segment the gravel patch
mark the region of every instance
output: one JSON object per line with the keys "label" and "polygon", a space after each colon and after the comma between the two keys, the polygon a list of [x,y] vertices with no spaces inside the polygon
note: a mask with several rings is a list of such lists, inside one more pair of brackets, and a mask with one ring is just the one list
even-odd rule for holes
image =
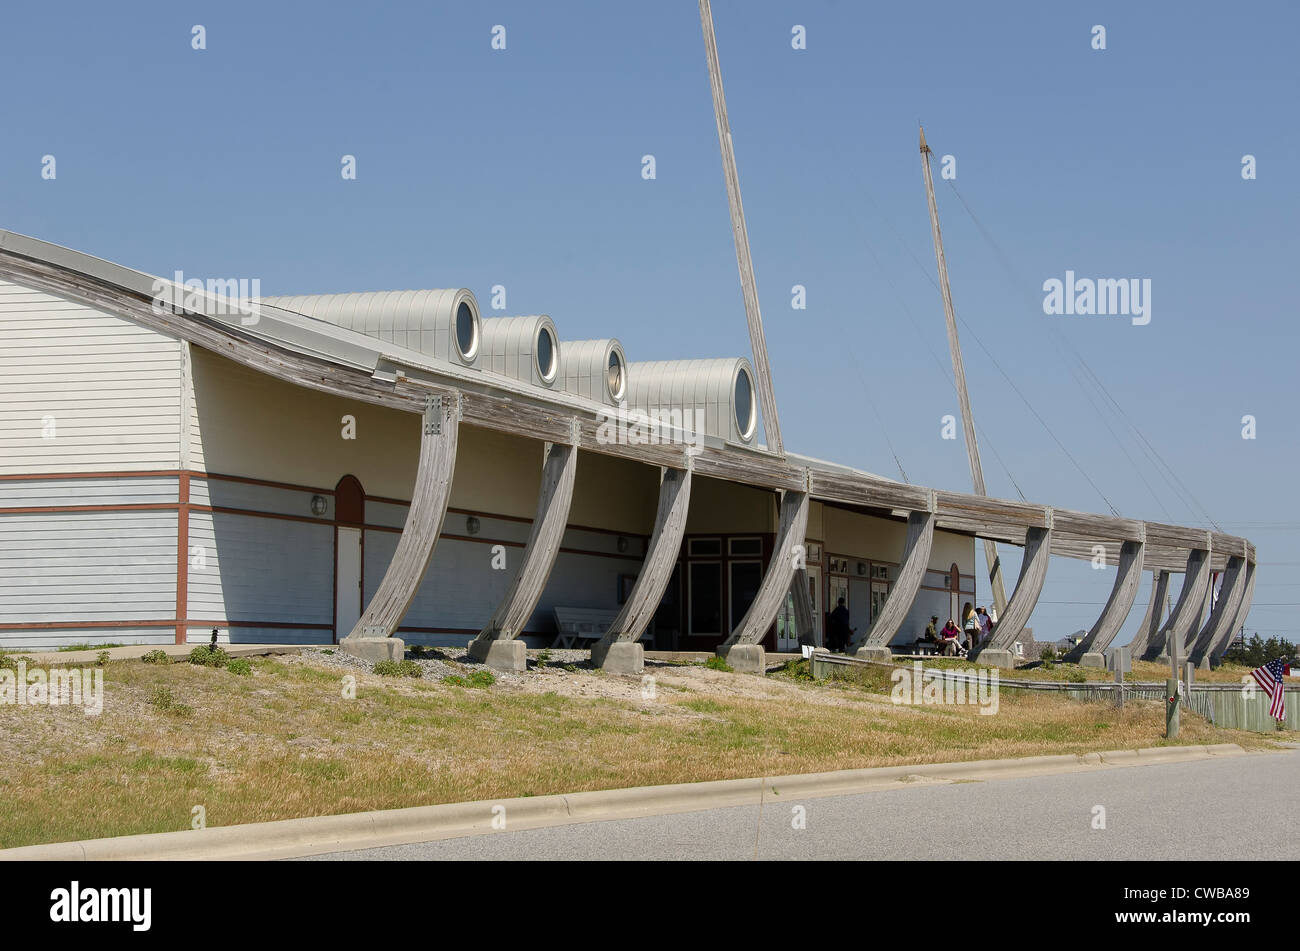
{"label": "gravel patch", "polygon": [[[407,650],[404,658],[416,662],[423,670],[422,679],[439,681],[448,676],[466,677],[480,670],[490,670],[498,683],[522,687],[534,679],[536,674],[548,674],[589,677],[603,675],[591,663],[588,651],[552,649],[527,651],[528,671],[516,673],[499,671],[471,659],[466,647],[426,647],[419,653]],[[315,664],[330,667],[355,669],[370,672],[374,664],[340,650],[311,648],[301,652],[299,656]],[[539,657],[546,653],[545,664]],[[575,668],[571,671],[565,670],[566,666]]]}

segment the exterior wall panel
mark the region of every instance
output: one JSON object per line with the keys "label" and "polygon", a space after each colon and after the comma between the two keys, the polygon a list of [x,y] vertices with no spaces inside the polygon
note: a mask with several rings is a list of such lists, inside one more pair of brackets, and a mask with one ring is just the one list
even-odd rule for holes
{"label": "exterior wall panel", "polygon": [[98,470],[113,471],[172,469],[179,467],[181,366],[179,342],[133,323],[57,297],[0,280],[0,475]]}

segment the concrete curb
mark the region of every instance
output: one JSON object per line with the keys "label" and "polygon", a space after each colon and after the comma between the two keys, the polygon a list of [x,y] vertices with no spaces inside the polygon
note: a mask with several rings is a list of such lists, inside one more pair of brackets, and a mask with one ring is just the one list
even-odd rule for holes
{"label": "concrete curb", "polygon": [[579,823],[700,811],[731,806],[758,805],[776,798],[786,801],[904,788],[919,781],[944,782],[992,780],[1197,760],[1246,754],[1236,743],[1207,746],[1167,747],[938,764],[905,765],[830,772],[619,789],[419,807],[277,821],[206,829],[106,838],[0,850],[0,861],[240,860],[289,858],[467,836],[495,832],[493,822],[503,815],[509,831]]}

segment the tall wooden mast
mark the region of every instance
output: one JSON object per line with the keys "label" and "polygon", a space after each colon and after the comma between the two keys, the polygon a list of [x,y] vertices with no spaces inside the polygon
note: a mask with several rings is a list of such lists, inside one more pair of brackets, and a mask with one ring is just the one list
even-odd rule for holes
{"label": "tall wooden mast", "polygon": [[[987,496],[967,387],[963,360],[960,348],[947,268],[943,248],[930,162],[930,151],[921,128],[920,137],[920,150],[934,244],[946,321],[948,340],[955,382],[961,409],[965,442],[974,490],[978,495]],[[996,545],[992,540],[983,539],[994,604],[999,617],[1004,613],[1007,603]]]}
{"label": "tall wooden mast", "polygon": [[756,379],[756,387],[763,418],[767,449],[779,455],[784,454],[775,398],[740,191],[735,157],[729,125],[709,0],[699,1],[715,115],[730,209],[734,240],[746,312]]}

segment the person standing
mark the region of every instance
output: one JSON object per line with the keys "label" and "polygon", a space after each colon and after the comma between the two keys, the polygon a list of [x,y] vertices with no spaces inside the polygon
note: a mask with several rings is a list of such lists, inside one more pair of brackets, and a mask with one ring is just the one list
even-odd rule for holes
{"label": "person standing", "polygon": [[828,646],[834,652],[843,652],[848,647],[852,632],[849,626],[849,614],[844,597],[839,597],[836,608],[830,612],[829,618],[830,624],[830,642]]}

